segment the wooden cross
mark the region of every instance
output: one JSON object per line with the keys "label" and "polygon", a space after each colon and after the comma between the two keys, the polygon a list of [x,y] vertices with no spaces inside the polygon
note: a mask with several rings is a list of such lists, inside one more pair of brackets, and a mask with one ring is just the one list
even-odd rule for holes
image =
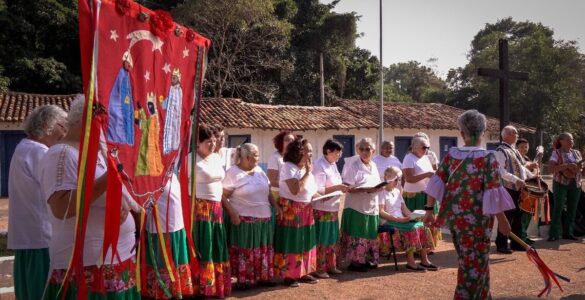
{"label": "wooden cross", "polygon": [[509,124],[510,120],[509,84],[509,80],[520,80],[525,81],[529,79],[528,73],[510,71],[508,59],[508,41],[505,39],[499,39],[499,69],[482,68],[478,68],[478,75],[499,79],[499,89],[500,99],[499,103],[500,117],[500,131]]}

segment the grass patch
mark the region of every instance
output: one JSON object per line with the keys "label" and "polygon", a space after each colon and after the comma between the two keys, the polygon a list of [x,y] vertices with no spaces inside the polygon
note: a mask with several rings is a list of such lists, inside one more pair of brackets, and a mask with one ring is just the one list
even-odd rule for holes
{"label": "grass patch", "polygon": [[3,234],[5,235],[0,234],[0,256],[13,256],[14,254],[15,253],[11,250],[7,249],[7,235]]}

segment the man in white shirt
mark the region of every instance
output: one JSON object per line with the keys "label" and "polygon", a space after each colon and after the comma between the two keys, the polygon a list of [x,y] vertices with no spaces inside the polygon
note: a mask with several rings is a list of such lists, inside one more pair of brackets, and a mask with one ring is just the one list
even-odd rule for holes
{"label": "man in white shirt", "polygon": [[373,160],[377,167],[380,173],[381,179],[383,179],[383,175],[386,169],[390,167],[395,166],[401,169],[402,167],[402,163],[397,157],[393,155],[394,147],[394,143],[387,141],[383,141],[381,147],[380,154],[375,156]]}
{"label": "man in white shirt", "polygon": [[[524,212],[520,210],[519,205],[521,189],[525,187],[525,180],[534,176],[526,168],[524,159],[515,147],[518,137],[518,132],[516,128],[512,126],[505,126],[501,133],[502,141],[495,154],[499,165],[499,172],[505,187],[516,205],[516,209],[505,212],[512,228],[512,232],[518,236],[526,236],[527,224],[523,226],[522,221],[522,215]],[[523,247],[512,240],[508,249],[508,237],[499,233],[496,240],[497,251],[501,253],[508,254],[512,252],[511,250],[524,251]]]}
{"label": "man in white shirt", "polygon": [[8,182],[9,202],[8,248],[15,250],[14,272],[15,295],[17,299],[41,299],[49,270],[49,243],[52,233],[52,229],[48,216],[47,205],[41,194],[40,181],[39,162],[51,146],[55,144],[64,137],[67,132],[65,124],[67,115],[60,107],[52,105],[37,107],[26,119],[24,123],[24,131],[26,136],[16,147],[10,165]]}

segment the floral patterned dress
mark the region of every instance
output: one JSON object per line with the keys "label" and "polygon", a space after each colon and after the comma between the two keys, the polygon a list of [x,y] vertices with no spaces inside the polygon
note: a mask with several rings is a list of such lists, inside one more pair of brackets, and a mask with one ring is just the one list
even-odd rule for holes
{"label": "floral patterned dress", "polygon": [[440,202],[439,210],[437,218],[437,225],[447,227],[450,231],[458,257],[459,264],[457,282],[454,299],[490,299],[489,258],[491,216],[504,211],[514,208],[513,201],[502,185],[498,171],[498,163],[493,152],[474,147],[463,147],[461,148],[451,148],[429,183],[425,192]]}

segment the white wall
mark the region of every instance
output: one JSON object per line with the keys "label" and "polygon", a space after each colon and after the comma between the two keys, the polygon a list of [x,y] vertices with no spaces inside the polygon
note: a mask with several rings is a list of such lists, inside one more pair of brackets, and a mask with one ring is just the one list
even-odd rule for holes
{"label": "white wall", "polygon": [[[293,133],[302,135],[309,140],[313,147],[313,154],[316,159],[321,156],[322,148],[325,141],[335,135],[353,135],[356,143],[364,137],[368,137],[373,138],[376,142],[378,133],[377,129],[353,129],[351,130],[320,130],[296,131]],[[260,163],[266,163],[270,156],[275,150],[272,140],[274,136],[278,134],[281,130],[270,130],[252,129],[246,128],[242,129],[238,128],[225,128],[226,138],[226,144],[229,135],[251,135],[251,142],[259,147],[260,151]],[[457,130],[431,130],[409,129],[398,129],[388,128],[384,130],[385,140],[394,141],[394,137],[399,137],[406,136],[411,137],[418,132],[422,131],[429,135],[432,150],[439,155],[440,151],[439,137],[457,137],[458,146],[462,146],[463,142]],[[482,147],[486,147],[486,140],[482,141]],[[496,140],[492,140],[487,142],[499,142]],[[486,138],[490,139],[487,133]]]}

